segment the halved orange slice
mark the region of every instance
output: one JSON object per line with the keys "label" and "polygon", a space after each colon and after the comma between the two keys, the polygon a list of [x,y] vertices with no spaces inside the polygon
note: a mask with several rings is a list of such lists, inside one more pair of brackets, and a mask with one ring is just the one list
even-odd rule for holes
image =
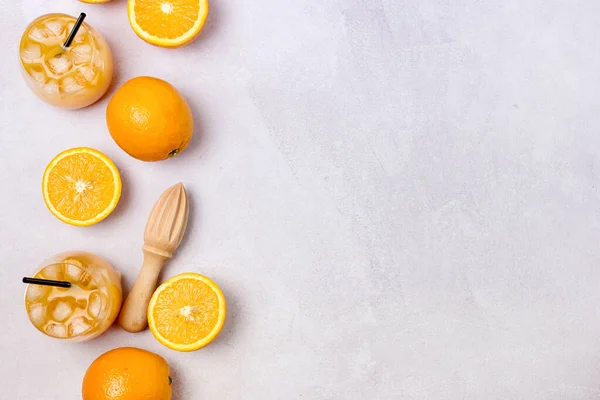
{"label": "halved orange slice", "polygon": [[211,279],[196,273],[185,273],[176,276],[163,283],[154,293],[148,307],[148,324],[153,335],[161,343],[171,349],[184,352],[197,350],[209,344],[218,334],[221,330],[225,321],[226,309],[225,299],[219,287]]}
{"label": "halved orange slice", "polygon": [[64,151],[55,157],[46,168],[43,176],[42,189],[45,203],[51,213],[64,222],[76,226],[88,226],[96,223],[107,217],[115,208],[120,198],[122,186],[120,175],[114,163],[104,154],[91,148],[81,147]]}
{"label": "halved orange slice", "polygon": [[178,47],[187,44],[197,36],[203,27],[209,11],[208,0],[128,0],[128,13],[129,21],[135,33],[142,39],[151,44],[163,47]]}

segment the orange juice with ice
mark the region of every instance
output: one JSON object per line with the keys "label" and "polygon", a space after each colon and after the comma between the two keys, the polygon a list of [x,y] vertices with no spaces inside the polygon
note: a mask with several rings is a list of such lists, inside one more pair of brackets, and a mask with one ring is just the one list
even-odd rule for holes
{"label": "orange juice with ice", "polygon": [[41,99],[52,105],[63,108],[76,109],[88,106],[99,100],[107,90],[111,82],[113,73],[113,62],[111,50],[103,37],[87,23],[83,23],[70,46],[63,49],[63,45],[76,22],[76,18],[65,14],[47,14],[36,19],[25,29],[20,42],[20,60],[25,81],[32,91]]}
{"label": "orange juice with ice", "polygon": [[96,337],[104,332],[115,320],[119,312],[122,300],[121,275],[105,260],[93,254],[85,252],[68,252],[56,256],[45,262],[43,266],[33,277],[37,278],[71,282],[71,288],[63,288],[28,284],[25,295],[25,303],[29,319],[36,328],[47,335],[56,338],[77,341],[85,341]]}

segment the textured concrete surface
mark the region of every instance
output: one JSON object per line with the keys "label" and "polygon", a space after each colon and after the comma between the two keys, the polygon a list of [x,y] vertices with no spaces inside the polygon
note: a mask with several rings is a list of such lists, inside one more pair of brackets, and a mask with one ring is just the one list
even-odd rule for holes
{"label": "textured concrete surface", "polygon": [[[128,26],[125,0],[94,6],[70,0],[3,1],[0,8],[2,61],[0,65],[0,186],[0,282],[2,399],[77,399],[84,370],[101,353],[117,346],[134,345],[163,354],[175,370],[175,399],[528,399],[600,399],[600,38],[600,2],[593,0],[456,0],[213,1],[207,27],[196,43],[178,50],[157,49],[139,40]],[[66,344],[40,336],[25,319],[21,278],[49,255],[72,248],[90,250],[108,258],[122,273],[129,288],[141,262],[142,229],[152,204],[165,188],[181,179],[192,195],[191,227],[182,248],[165,271],[165,277],[189,270],[202,272],[220,282],[229,301],[229,316],[223,333],[212,346],[192,354],[178,354],[160,346],[148,332],[132,335],[117,328],[86,344]],[[22,31],[31,19],[47,11],[88,12],[88,22],[105,34],[117,58],[117,84],[140,74],[168,79],[186,95],[193,108],[198,129],[190,148],[172,161],[146,165],[128,157],[111,140],[104,125],[105,100],[85,110],[70,113],[46,106],[33,97],[19,76],[16,47]],[[122,171],[126,190],[117,211],[103,223],[86,229],[68,227],[52,217],[43,204],[39,186],[45,165],[59,151],[78,145],[92,146],[110,155]]]}

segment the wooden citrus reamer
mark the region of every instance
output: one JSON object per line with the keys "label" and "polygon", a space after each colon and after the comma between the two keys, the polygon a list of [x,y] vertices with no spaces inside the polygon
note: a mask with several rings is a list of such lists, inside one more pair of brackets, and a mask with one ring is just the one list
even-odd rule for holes
{"label": "wooden citrus reamer", "polygon": [[158,277],[165,262],[172,257],[173,252],[177,249],[185,233],[189,212],[189,204],[187,194],[182,183],[178,183],[165,191],[160,197],[154,206],[147,222],[144,234],[144,243],[143,247],[144,259],[138,278],[124,303],[119,316],[119,324],[126,330],[130,332],[139,332],[147,327],[147,310],[150,299],[157,286]]}

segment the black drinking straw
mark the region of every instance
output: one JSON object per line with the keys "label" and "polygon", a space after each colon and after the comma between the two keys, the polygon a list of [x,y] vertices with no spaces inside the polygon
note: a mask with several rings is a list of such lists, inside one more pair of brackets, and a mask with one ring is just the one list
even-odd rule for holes
{"label": "black drinking straw", "polygon": [[38,285],[51,286],[64,288],[68,288],[72,287],[70,282],[62,281],[51,280],[35,278],[23,277],[22,281],[24,282],[22,283],[34,284]]}
{"label": "black drinking straw", "polygon": [[75,23],[68,37],[64,43],[63,46],[64,49],[68,48],[71,44],[74,39],[86,16],[86,14],[85,13],[81,13]]}

